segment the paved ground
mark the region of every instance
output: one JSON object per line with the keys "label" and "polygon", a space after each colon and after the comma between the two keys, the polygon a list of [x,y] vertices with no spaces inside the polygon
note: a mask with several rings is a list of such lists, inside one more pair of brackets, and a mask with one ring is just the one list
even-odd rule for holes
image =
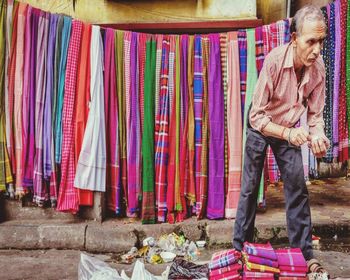
{"label": "paved ground", "polygon": [[[21,279],[30,280],[38,279],[47,280],[78,280],[78,270],[80,251],[73,250],[0,250],[0,280],[17,280]],[[332,278],[350,279],[350,255],[348,254],[331,251],[324,252],[316,251],[316,255],[325,265],[331,274]],[[110,254],[94,255],[116,269],[120,272],[123,268],[130,277],[134,266],[117,264],[115,260],[115,256]],[[166,270],[166,265],[146,265],[147,269],[156,275],[160,275],[162,271]],[[210,256],[213,251],[203,252],[202,262]]]}

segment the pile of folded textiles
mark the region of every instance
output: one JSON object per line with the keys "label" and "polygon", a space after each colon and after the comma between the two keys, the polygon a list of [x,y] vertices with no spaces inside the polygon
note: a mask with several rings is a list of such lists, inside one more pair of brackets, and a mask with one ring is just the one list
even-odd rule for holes
{"label": "pile of folded textiles", "polygon": [[279,265],[277,260],[277,256],[275,252],[270,243],[264,244],[256,244],[245,242],[242,253],[243,260],[244,264],[243,275],[243,279],[249,280],[256,279],[260,279],[271,280],[275,279],[275,274],[278,274],[280,271],[278,267]]}
{"label": "pile of folded textiles", "polygon": [[287,280],[291,279],[296,280],[301,280],[308,279],[306,274],[308,270],[306,262],[300,249],[298,248],[291,248],[287,249],[277,249],[275,250],[277,257],[280,270],[280,275],[279,279],[283,280]]}
{"label": "pile of folded textiles", "polygon": [[210,280],[228,280],[241,279],[240,273],[242,269],[241,257],[241,253],[234,249],[227,250],[221,251],[213,254],[211,260],[209,264],[209,270]]}

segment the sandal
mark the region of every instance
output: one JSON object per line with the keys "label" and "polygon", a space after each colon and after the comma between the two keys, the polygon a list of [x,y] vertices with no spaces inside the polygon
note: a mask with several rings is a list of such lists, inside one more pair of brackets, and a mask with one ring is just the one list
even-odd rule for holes
{"label": "sandal", "polygon": [[313,273],[326,274],[328,279],[330,278],[329,274],[326,270],[317,259],[309,259],[311,260],[307,261],[308,271],[308,273]]}

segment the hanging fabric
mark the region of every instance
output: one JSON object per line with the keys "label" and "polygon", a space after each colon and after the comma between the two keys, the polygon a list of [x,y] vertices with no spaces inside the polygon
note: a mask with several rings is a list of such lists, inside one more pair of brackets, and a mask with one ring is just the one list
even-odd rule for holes
{"label": "hanging fabric", "polygon": [[[67,211],[75,213],[79,210],[78,193],[74,186],[74,177],[76,173],[74,158],[74,122],[75,124],[74,115],[74,111],[76,90],[77,70],[77,66],[80,52],[82,31],[83,23],[77,20],[72,20],[72,35],[69,44],[67,56],[67,64],[64,89],[64,99],[62,113],[62,129],[63,133],[62,138],[62,151],[61,174],[61,180],[57,205],[57,210],[62,211]],[[105,184],[105,178],[101,178],[100,184]]]}
{"label": "hanging fabric", "polygon": [[145,71],[144,88],[144,126],[142,138],[142,159],[143,157],[142,166],[143,185],[142,202],[142,224],[153,224],[156,222],[155,203],[155,194],[154,190],[155,186],[154,153],[154,142],[155,101],[155,73],[157,53],[158,48],[157,43],[162,44],[161,40],[157,41],[153,37],[149,37],[146,41]]}
{"label": "hanging fabric", "polygon": [[238,33],[239,58],[240,74],[240,87],[241,99],[242,125],[244,125],[245,119],[244,121],[245,107],[245,100],[247,84],[247,35],[245,30],[239,30]]}
{"label": "hanging fabric", "polygon": [[120,176],[119,163],[118,134],[118,113],[116,72],[115,49],[115,30],[108,28],[105,30],[104,51],[104,108],[106,128],[106,185],[107,207],[114,212],[120,207]]}
{"label": "hanging fabric", "polygon": [[242,162],[242,117],[241,108],[240,77],[240,71],[238,37],[239,32],[228,32],[228,68],[227,72],[228,82],[227,119],[229,124],[227,132],[228,134],[228,158],[229,172],[228,183],[225,207],[225,218],[235,218],[239,199],[241,182]]}
{"label": "hanging fabric", "polygon": [[93,24],[91,34],[90,57],[90,67],[91,71],[90,82],[90,108],[81,150],[76,170],[74,185],[80,189],[105,192],[106,190],[106,140],[105,115],[103,73],[103,44],[100,31],[100,27]]}
{"label": "hanging fabric", "polygon": [[[83,24],[82,35],[82,46],[87,46],[81,48],[79,59],[77,76],[78,75],[77,85],[75,119],[75,132],[74,136],[75,146],[75,151],[74,155],[75,161],[75,165],[77,166],[86,127],[89,112],[90,94],[90,78],[91,74],[90,63],[90,54],[91,36],[91,32],[92,28],[90,24]],[[93,206],[93,192],[89,190],[80,189],[78,190],[79,198],[79,205]]]}
{"label": "hanging fabric", "polygon": [[222,79],[220,49],[220,39],[219,34],[210,34],[209,39],[210,43],[209,47],[210,51],[209,55],[208,76],[208,96],[209,112],[208,116],[209,122],[209,149],[208,172],[208,196],[207,217],[210,219],[218,219],[224,217],[225,201],[225,174],[224,139],[225,131],[224,122],[225,118],[224,99],[224,94],[221,81]]}
{"label": "hanging fabric", "polygon": [[195,124],[194,101],[194,40],[194,36],[189,36],[187,58],[188,63],[187,67],[188,97],[188,135],[187,139],[188,147],[188,182],[185,188],[185,196],[187,199],[190,208],[189,211],[191,212],[195,211],[196,197],[195,157]]}
{"label": "hanging fabric", "polygon": [[46,188],[43,176],[44,175],[43,160],[43,136],[45,92],[46,86],[46,75],[47,53],[47,47],[49,27],[49,14],[39,10],[38,35],[36,55],[36,77],[35,100],[35,149],[34,166],[33,189],[33,201],[39,206],[43,206],[45,202],[49,200],[49,194]]}
{"label": "hanging fabric", "polygon": [[155,180],[157,213],[157,220],[160,222],[165,222],[166,218],[167,204],[166,205],[167,185],[167,177],[168,155],[169,131],[169,63],[170,41],[170,37],[164,34],[162,45],[162,54],[160,78],[159,108],[155,122]]}
{"label": "hanging fabric", "polygon": [[[124,50],[124,31],[117,30],[115,40],[115,51],[117,66],[116,65],[117,77],[117,85],[118,107],[118,124],[119,146],[120,165],[121,187],[121,192],[120,197],[124,202],[123,206],[127,206],[127,179],[126,140],[126,121],[125,116],[126,108],[125,110],[124,86],[124,71],[123,64],[124,60],[123,56]],[[122,208],[117,205],[116,214],[121,214]]]}

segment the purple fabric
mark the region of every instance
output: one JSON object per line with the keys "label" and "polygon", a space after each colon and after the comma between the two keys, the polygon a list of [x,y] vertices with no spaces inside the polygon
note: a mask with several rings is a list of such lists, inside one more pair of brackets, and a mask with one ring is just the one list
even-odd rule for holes
{"label": "purple fabric", "polygon": [[[181,121],[180,134],[182,135],[184,127],[185,127],[185,122],[187,118],[188,98],[188,89],[187,74],[187,70],[188,56],[187,58],[188,50],[188,44],[189,36],[187,35],[181,35],[181,42],[180,40],[181,47],[181,51],[182,55],[181,60]],[[179,139],[182,139],[181,135]]]}
{"label": "purple fabric", "polygon": [[[30,96],[31,72],[31,36],[32,32],[31,28],[32,16],[32,7],[28,6],[27,10],[25,32],[25,50],[24,58],[25,56],[24,65],[23,93],[22,100],[23,98],[22,107],[22,161],[23,173],[25,174],[27,166],[26,162],[26,157],[28,150],[29,146],[28,142],[29,138],[29,124]],[[25,184],[29,182],[23,181],[23,187],[29,187],[31,184]]]}
{"label": "purple fabric", "polygon": [[53,169],[51,165],[51,155],[52,133],[52,96],[54,92],[53,78],[54,70],[53,71],[54,63],[55,46],[56,38],[56,29],[59,16],[55,14],[51,14],[50,19],[50,24],[47,53],[46,76],[46,92],[44,108],[44,119],[43,142],[43,153],[44,179],[49,180],[51,173]]}
{"label": "purple fabric", "polygon": [[246,242],[244,243],[244,247],[243,249],[247,254],[256,256],[264,258],[267,258],[271,260],[277,260],[277,257],[275,252],[270,243],[262,244],[257,244]]}
{"label": "purple fabric", "polygon": [[210,43],[210,47],[208,71],[208,92],[209,114],[209,152],[208,175],[208,193],[207,216],[210,219],[224,218],[224,198],[225,194],[224,183],[224,121],[224,95],[221,81],[222,79],[220,49],[220,39],[219,34],[209,34]]}
{"label": "purple fabric", "polygon": [[277,261],[274,261],[266,258],[262,258],[257,256],[251,255],[246,255],[245,257],[249,262],[257,264],[264,265],[272,267],[278,268],[279,265]]}
{"label": "purple fabric", "polygon": [[38,24],[40,13],[40,9],[33,8],[32,11],[31,34],[31,41],[30,62],[29,95],[29,100],[28,121],[29,119],[28,128],[28,135],[27,142],[22,144],[25,148],[24,153],[24,161],[25,165],[23,167],[24,173],[23,182],[23,186],[32,188],[33,186],[34,163],[35,149],[35,106],[36,72],[36,54],[37,44]]}
{"label": "purple fabric", "polygon": [[332,116],[333,122],[333,156],[338,158],[339,142],[338,124],[339,120],[339,96],[340,74],[340,70],[341,38],[340,15],[340,1],[335,1],[335,55],[334,78],[333,104],[333,118]]}

